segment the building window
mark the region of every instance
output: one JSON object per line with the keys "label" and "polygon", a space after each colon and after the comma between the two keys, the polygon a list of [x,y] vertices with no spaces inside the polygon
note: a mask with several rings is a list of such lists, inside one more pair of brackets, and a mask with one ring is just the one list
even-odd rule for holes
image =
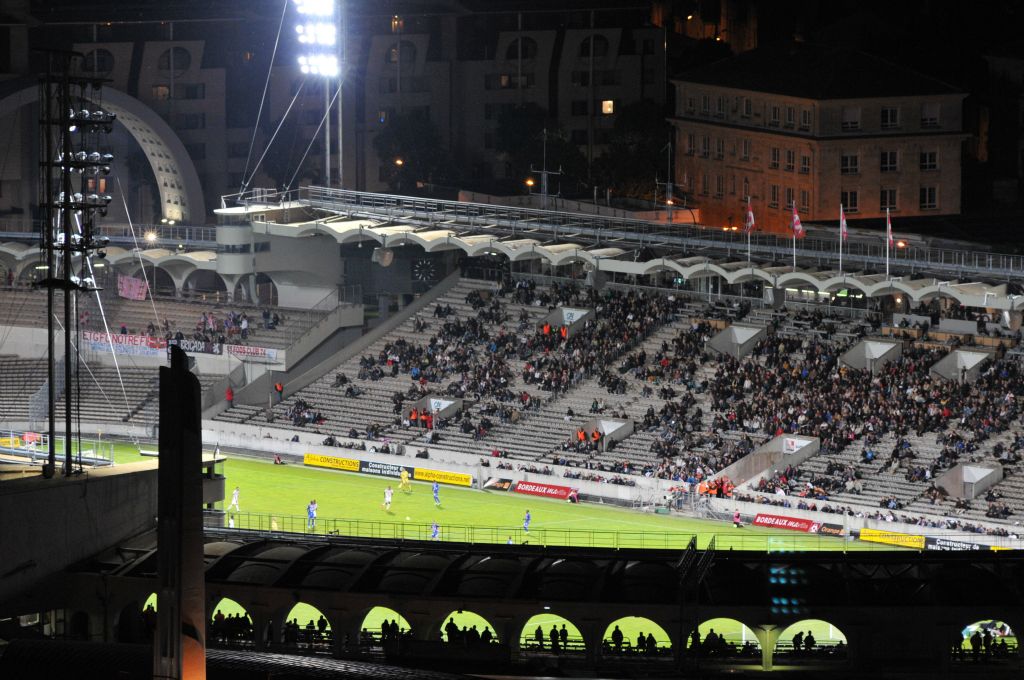
{"label": "building window", "polygon": [[855,213],[859,212],[858,190],[847,190],[841,192],[840,202],[846,213]]}
{"label": "building window", "polygon": [[706,158],[710,156],[710,136],[703,136],[701,140],[701,157]]}
{"label": "building window", "polygon": [[920,171],[933,171],[938,170],[938,164],[937,151],[922,151],[920,154]]}
{"label": "building window", "polygon": [[593,48],[593,58],[602,58],[607,57],[609,49],[609,43],[606,37],[595,34],[584,39],[580,45],[579,58],[589,58],[591,55],[591,48]]}
{"label": "building window", "polygon": [[510,43],[506,52],[506,60],[513,61],[519,59],[529,60],[535,58],[538,50],[536,41],[529,37],[520,37]]}
{"label": "building window", "polygon": [[191,113],[179,114],[177,117],[177,128],[182,130],[197,129],[202,129],[206,127],[205,117],[205,113],[199,112],[201,113]]}
{"label": "building window", "polygon": [[82,73],[100,76],[107,76],[113,70],[114,60],[113,54],[109,51],[105,49],[100,48],[91,51],[86,54],[82,64]]}
{"label": "building window", "polygon": [[921,127],[927,129],[932,129],[940,127],[940,107],[938,103],[926,103],[922,105],[921,114]]}
{"label": "building window", "polygon": [[880,191],[880,209],[881,211],[897,209],[897,190],[894,188],[882,188]]}
{"label": "building window", "polygon": [[585,100],[572,100],[570,107],[571,116],[586,116],[588,112],[587,101]]}
{"label": "building window", "polygon": [[686,97],[686,111],[692,114],[695,110],[695,101],[694,97]]}
{"label": "building window", "polygon": [[701,95],[701,113],[706,115],[710,113],[710,96],[706,94]]}
{"label": "building window", "polygon": [[687,135],[686,154],[693,156],[696,152],[696,139],[694,133],[688,133]]}
{"label": "building window", "polygon": [[741,161],[749,161],[751,154],[751,141],[747,139],[741,140]]}
{"label": "building window", "polygon": [[742,194],[744,198],[750,197],[750,184],[748,178],[744,177],[742,184]]}
{"label": "building window", "polygon": [[857,107],[843,107],[841,115],[841,129],[844,131],[855,131],[860,129],[861,108]]}
{"label": "building window", "polygon": [[722,96],[718,96],[716,102],[716,117],[724,117],[726,112],[726,99]]}
{"label": "building window", "polygon": [[812,111],[808,109],[801,110],[801,119],[800,128],[803,130],[809,130],[812,126]]}
{"label": "building window", "polygon": [[840,169],[842,175],[854,175],[859,174],[859,156],[856,154],[843,154],[841,157]]}
{"label": "building window", "polygon": [[385,56],[387,64],[408,64],[414,62],[416,58],[416,48],[414,44],[408,41],[403,40],[390,46],[387,51]]}
{"label": "building window", "polygon": [[742,115],[747,118],[751,117],[752,113],[752,100],[748,97],[744,97],[742,105]]}
{"label": "building window", "polygon": [[720,160],[724,159],[725,151],[725,140],[720,138],[716,139],[715,148],[715,155],[716,159]]}
{"label": "building window", "polygon": [[701,192],[704,196],[709,194],[709,178],[707,174],[702,174],[701,183]]}
{"label": "building window", "polygon": [[778,126],[780,123],[780,106],[772,105],[770,112],[770,119],[769,124],[773,126]]}
{"label": "building window", "polygon": [[800,207],[801,211],[807,212],[810,208],[809,199],[809,191],[804,189],[800,190]]}
{"label": "building window", "polygon": [[884,130],[889,130],[899,128],[900,124],[899,115],[899,108],[892,106],[883,106],[881,110],[881,128]]}
{"label": "building window", "polygon": [[898,171],[898,151],[882,151],[880,155],[880,171],[884,173],[889,172],[894,172]]}
{"label": "building window", "polygon": [[794,201],[794,189],[787,187],[785,190],[785,197],[786,201],[785,203],[786,207],[791,207],[795,204]]}
{"label": "building window", "polygon": [[791,128],[795,127],[796,119],[795,107],[786,107],[786,127]]}
{"label": "building window", "polygon": [[169,99],[170,89],[168,85],[154,85],[151,90],[152,98],[157,101],[164,101]]}
{"label": "building window", "polygon": [[180,76],[190,67],[191,61],[190,53],[184,48],[180,47],[175,47],[164,51],[158,58],[157,68],[161,71],[168,71],[173,70],[175,76]]}
{"label": "building window", "polygon": [[724,194],[724,177],[720,175],[716,175],[715,192],[715,197],[722,197]]}
{"label": "building window", "polygon": [[791,150],[787,150],[785,157],[785,170],[792,173],[795,169],[795,162],[796,156],[795,151]]}
{"label": "building window", "polygon": [[601,105],[601,111],[603,115],[614,115],[614,100],[607,99],[609,100],[602,100]]}
{"label": "building window", "polygon": [[937,187],[933,186],[929,186],[927,187],[920,187],[919,194],[919,206],[921,210],[930,210],[938,208],[937,195]]}
{"label": "building window", "polygon": [[736,187],[737,183],[736,181],[736,177],[734,174],[730,176],[730,194],[735,196],[736,192]]}
{"label": "building window", "polygon": [[811,167],[811,160],[810,156],[806,155],[802,155],[800,163],[800,174],[809,174]]}
{"label": "building window", "polygon": [[780,164],[780,152],[779,148],[774,147],[770,149],[769,168],[772,169],[778,169]]}
{"label": "building window", "polygon": [[770,187],[769,203],[769,207],[775,208],[779,208],[779,199],[780,187],[776,184],[772,184]]}

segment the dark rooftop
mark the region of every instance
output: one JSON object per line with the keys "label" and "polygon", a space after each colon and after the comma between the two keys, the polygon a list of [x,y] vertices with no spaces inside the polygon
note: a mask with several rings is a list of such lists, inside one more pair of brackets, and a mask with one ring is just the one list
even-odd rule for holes
{"label": "dark rooftop", "polygon": [[961,91],[951,85],[908,68],[857,50],[799,42],[790,41],[763,47],[678,74],[674,80],[707,84],[821,100],[878,97],[954,94]]}

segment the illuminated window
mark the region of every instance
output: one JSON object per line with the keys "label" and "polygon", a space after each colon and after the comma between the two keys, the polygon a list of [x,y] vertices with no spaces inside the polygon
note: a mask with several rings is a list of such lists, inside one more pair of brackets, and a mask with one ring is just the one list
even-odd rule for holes
{"label": "illuminated window", "polygon": [[601,103],[601,108],[602,114],[606,115],[610,115],[614,114],[614,100],[603,100]]}

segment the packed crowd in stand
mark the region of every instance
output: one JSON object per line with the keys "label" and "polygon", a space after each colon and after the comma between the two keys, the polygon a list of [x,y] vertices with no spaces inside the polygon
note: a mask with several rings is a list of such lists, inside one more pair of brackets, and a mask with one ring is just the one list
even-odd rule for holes
{"label": "packed crowd in stand", "polygon": [[[333,388],[348,401],[362,399],[375,383],[388,384],[392,416],[347,433],[350,439],[410,436],[426,445],[459,446],[456,442],[479,442],[504,456],[523,457],[502,433],[514,433],[561,402],[566,427],[547,455],[519,465],[526,471],[546,475],[543,462],[563,466],[563,478],[631,484],[637,475],[671,480],[690,490],[728,496],[734,486],[730,480],[707,481],[775,435],[796,434],[819,438],[821,465],[771,471],[744,493],[768,503],[803,503],[823,511],[838,494],[850,503],[877,505],[876,515],[884,519],[918,498],[969,530],[972,523],[956,517],[949,494],[934,481],[956,463],[980,459],[999,461],[1008,470],[1020,461],[1021,438],[1006,442],[1002,436],[1019,419],[1020,366],[1011,359],[996,360],[973,385],[939,381],[929,370],[945,354],[933,344],[906,344],[901,357],[871,374],[842,365],[838,357],[860,338],[856,333],[840,332],[841,321],[813,312],[750,315],[769,327],[769,333],[743,360],[710,352],[708,342],[717,331],[681,298],[648,292],[586,289],[563,283],[541,288],[529,280],[470,290],[458,304],[441,300],[411,322],[415,333],[393,336],[358,360],[357,371],[332,373]],[[588,417],[632,421],[634,433],[621,442],[581,426]],[[288,404],[288,416],[295,426],[325,425],[315,400],[299,397]],[[462,407],[445,417],[410,405],[430,394],[465,400]],[[561,306],[594,311],[570,329],[539,315]],[[868,494],[878,478],[896,475],[919,490],[912,493]],[[1015,499],[992,498],[983,509],[989,518],[1013,518]],[[582,408],[571,396],[584,384],[607,392]],[[918,448],[925,437],[935,437],[941,452],[922,457]],[[660,327],[679,329],[653,343],[647,339]],[[859,449],[856,461],[840,454]],[[633,441],[644,441],[646,449],[638,452]]]}

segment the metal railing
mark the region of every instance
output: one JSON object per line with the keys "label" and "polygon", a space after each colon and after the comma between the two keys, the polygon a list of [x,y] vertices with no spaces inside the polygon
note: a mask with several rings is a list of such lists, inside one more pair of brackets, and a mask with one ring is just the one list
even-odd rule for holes
{"label": "metal railing", "polygon": [[685,550],[695,537],[700,549],[748,551],[775,553],[821,551],[894,551],[907,549],[885,544],[861,542],[814,534],[772,535],[739,531],[727,533],[714,532],[612,531],[536,527],[527,532],[520,527],[497,527],[443,524],[438,527],[438,536],[433,538],[433,524],[384,520],[373,520],[342,518],[317,518],[311,527],[306,516],[243,512],[225,513],[208,513],[207,527],[214,530],[225,529],[243,532],[290,534],[327,539],[334,536],[374,539],[452,542],[475,544],[508,544],[622,549]]}
{"label": "metal railing", "polygon": [[[747,236],[740,230],[676,223],[659,223],[636,219],[487,204],[440,200],[309,186],[287,195],[274,194],[274,200],[300,200],[312,206],[359,214],[368,218],[401,219],[418,223],[424,226],[502,229],[513,235],[529,232],[532,237],[545,236],[549,239],[585,239],[597,246],[615,238],[619,247],[661,245],[694,251],[711,250],[717,256],[746,259]],[[959,249],[936,247],[912,241],[890,253],[890,269],[899,273],[945,274],[954,279],[969,274],[1003,278],[1024,275],[1024,255],[993,253],[974,248]],[[872,235],[851,238],[843,247],[843,259],[849,271],[864,269],[883,270],[887,258],[884,238]],[[816,235],[812,226],[811,234],[798,242],[797,257],[803,263],[829,268],[838,264],[838,238],[826,234]],[[792,254],[792,242],[787,236],[755,232],[750,238],[750,252],[758,259],[788,262]],[[255,199],[239,196],[235,199],[244,204],[254,205]]]}
{"label": "metal railing", "polygon": [[265,513],[236,512],[213,516],[223,519],[225,526],[233,519],[234,529],[260,532],[328,536],[342,536],[377,539],[457,542],[475,544],[512,544],[553,545],[579,547],[658,549],[684,550],[693,537],[692,533],[626,531],[610,531],[575,529],[537,528],[527,532],[520,528],[444,524],[439,527],[437,537],[433,539],[433,525],[420,523],[339,518],[318,518],[311,524],[308,517],[296,515],[276,515]]}

